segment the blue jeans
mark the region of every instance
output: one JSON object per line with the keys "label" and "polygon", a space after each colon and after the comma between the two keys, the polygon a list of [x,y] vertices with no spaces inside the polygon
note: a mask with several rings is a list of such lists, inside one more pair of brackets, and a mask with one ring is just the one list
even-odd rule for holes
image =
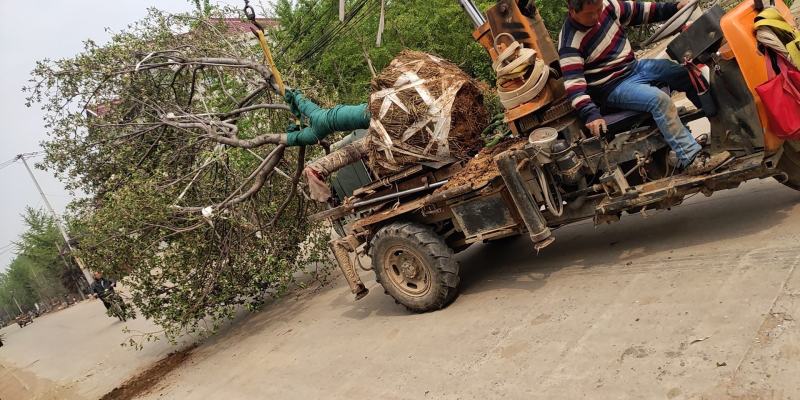
{"label": "blue jeans", "polygon": [[691,163],[701,148],[688,129],[680,120],[676,108],[669,95],[660,90],[657,86],[668,86],[672,89],[686,93],[688,98],[696,105],[700,103],[685,67],[668,60],[644,59],[636,62],[632,72],[609,93],[606,99],[606,105],[614,108],[651,113],[660,131],[668,144],[675,152],[681,167],[685,167]]}

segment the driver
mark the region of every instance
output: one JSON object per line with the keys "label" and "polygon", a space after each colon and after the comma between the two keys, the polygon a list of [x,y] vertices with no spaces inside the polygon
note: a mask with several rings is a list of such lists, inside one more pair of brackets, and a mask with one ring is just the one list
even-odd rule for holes
{"label": "driver", "polygon": [[637,60],[626,35],[624,27],[668,20],[687,4],[689,0],[683,0],[679,3],[629,1],[616,0],[567,0],[569,12],[559,36],[559,56],[568,97],[588,130],[595,136],[606,130],[606,122],[601,114],[599,105],[613,108],[651,113],[661,133],[676,155],[679,166],[691,175],[698,175],[714,169],[730,157],[728,151],[712,155],[705,153],[678,116],[677,110],[669,95],[655,86],[662,85],[684,92],[695,105],[701,104],[687,72],[681,65],[668,60],[645,59]]}
{"label": "driver", "polygon": [[94,282],[90,285],[90,289],[93,295],[101,300],[107,310],[112,306],[106,299],[107,297],[106,292],[114,292],[114,287],[116,283],[112,280],[103,277],[102,273],[98,271],[93,272]]}

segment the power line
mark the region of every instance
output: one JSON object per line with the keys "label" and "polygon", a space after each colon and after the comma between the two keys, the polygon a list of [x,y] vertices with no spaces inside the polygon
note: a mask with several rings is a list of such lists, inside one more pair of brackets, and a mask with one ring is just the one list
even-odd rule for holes
{"label": "power line", "polygon": [[344,21],[329,29],[325,29],[320,35],[318,39],[305,49],[302,54],[295,58],[296,63],[312,59],[333,43],[333,41],[348,31],[357,27],[377,10],[380,2],[372,0],[359,0],[351,9],[345,17]]}
{"label": "power line", "polygon": [[16,158],[0,163],[0,169],[3,169],[15,163],[18,160]]}
{"label": "power line", "polygon": [[[293,24],[292,29],[296,30],[296,32],[291,39],[280,41],[278,44],[280,48],[279,55],[282,56],[292,45],[296,43],[299,38],[306,35],[314,25],[318,24],[322,21],[321,17],[325,13],[326,9],[325,7],[318,7],[321,1],[317,0],[314,4],[307,4],[306,11],[314,14],[305,15],[306,18],[302,18],[303,12],[298,9],[294,13],[301,16],[298,21]],[[304,25],[305,21],[309,21]]]}
{"label": "power line", "polygon": [[17,244],[13,242],[11,242],[6,245],[2,246],[0,246],[0,255],[3,255],[9,252],[16,250]]}
{"label": "power line", "polygon": [[24,158],[24,159],[28,159],[42,154],[45,152],[41,151],[37,151],[39,152],[35,152],[23,153],[18,155],[8,160],[1,163],[0,164],[0,170],[5,168]]}
{"label": "power line", "polygon": [[[324,51],[337,39],[344,36],[350,31],[360,26],[362,22],[372,15],[378,8],[379,2],[375,1],[368,5],[369,0],[363,0],[357,3],[346,17],[344,22],[335,26],[332,30],[323,34],[318,42],[314,44],[303,54],[298,58],[298,62],[313,59]],[[366,8],[365,12],[360,12],[365,9]]]}

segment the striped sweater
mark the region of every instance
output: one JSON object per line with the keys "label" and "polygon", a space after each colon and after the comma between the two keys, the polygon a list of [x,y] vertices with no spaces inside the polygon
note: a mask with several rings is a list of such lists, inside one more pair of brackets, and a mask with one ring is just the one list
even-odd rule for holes
{"label": "striped sweater", "polygon": [[624,27],[666,20],[677,12],[677,5],[673,3],[664,3],[612,0],[602,0],[605,6],[596,25],[592,27],[584,27],[568,16],[559,35],[559,56],[567,94],[572,105],[585,123],[602,118],[599,108],[591,98],[602,102],[621,79],[629,74],[636,60]]}

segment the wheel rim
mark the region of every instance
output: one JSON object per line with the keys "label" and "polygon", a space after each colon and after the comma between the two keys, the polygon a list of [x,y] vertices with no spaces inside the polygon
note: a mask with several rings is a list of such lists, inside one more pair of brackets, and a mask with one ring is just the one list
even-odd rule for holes
{"label": "wheel rim", "polygon": [[393,286],[408,296],[419,297],[423,296],[429,292],[431,288],[431,271],[426,267],[422,257],[415,251],[405,246],[397,245],[388,249],[384,255],[382,266],[384,273]]}

